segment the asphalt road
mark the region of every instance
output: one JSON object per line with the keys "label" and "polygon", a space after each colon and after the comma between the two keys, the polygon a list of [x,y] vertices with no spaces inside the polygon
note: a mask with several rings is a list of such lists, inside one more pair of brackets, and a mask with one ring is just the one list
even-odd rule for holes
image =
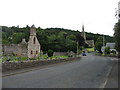
{"label": "asphalt road", "polygon": [[104,88],[109,73],[111,69],[112,63],[111,64],[111,59],[107,57],[103,57],[91,55],[86,55],[88,56],[82,57],[82,59],[70,62],[66,62],[57,64],[49,65],[45,67],[40,69],[14,75],[8,76],[3,77],[2,82],[3,80],[3,88]]}

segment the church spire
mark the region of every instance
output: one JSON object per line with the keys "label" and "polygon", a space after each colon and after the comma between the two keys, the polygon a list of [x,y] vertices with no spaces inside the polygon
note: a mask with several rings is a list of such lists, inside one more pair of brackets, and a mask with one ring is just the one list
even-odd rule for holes
{"label": "church spire", "polygon": [[86,35],[84,29],[84,23],[82,26],[82,30],[81,35],[84,39],[86,43]]}
{"label": "church spire", "polygon": [[82,26],[82,32],[84,32],[84,23]]}

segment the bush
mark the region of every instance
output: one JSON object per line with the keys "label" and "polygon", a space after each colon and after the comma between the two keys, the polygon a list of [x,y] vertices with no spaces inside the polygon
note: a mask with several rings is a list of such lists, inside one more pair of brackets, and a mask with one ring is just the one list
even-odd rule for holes
{"label": "bush", "polygon": [[116,51],[112,50],[111,53],[116,54]]}
{"label": "bush", "polygon": [[52,51],[54,50],[48,50],[47,55],[49,56],[47,57],[52,57],[54,52]]}
{"label": "bush", "polygon": [[99,51],[101,53],[102,53],[101,49],[102,45],[102,42],[96,42],[95,45],[95,49]]}
{"label": "bush", "polygon": [[110,54],[110,47],[106,47],[105,49],[105,53],[108,54]]}

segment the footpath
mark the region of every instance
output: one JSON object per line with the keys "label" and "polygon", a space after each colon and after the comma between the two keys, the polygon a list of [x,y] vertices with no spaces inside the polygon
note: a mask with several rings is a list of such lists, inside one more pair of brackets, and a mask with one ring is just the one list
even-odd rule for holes
{"label": "footpath", "polygon": [[116,58],[117,59],[113,59],[112,62],[112,68],[107,80],[107,82],[104,88],[119,88],[119,90],[120,90],[119,80],[120,78],[119,79],[120,75],[119,77],[120,73],[119,75],[120,69],[120,59]]}

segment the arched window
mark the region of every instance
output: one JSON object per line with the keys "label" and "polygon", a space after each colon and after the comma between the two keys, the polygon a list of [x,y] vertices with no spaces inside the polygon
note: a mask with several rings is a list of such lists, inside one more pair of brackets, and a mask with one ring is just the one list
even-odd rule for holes
{"label": "arched window", "polygon": [[36,39],[36,38],[34,37],[33,42],[35,45]]}
{"label": "arched window", "polygon": [[38,54],[38,51],[36,51],[36,54]]}
{"label": "arched window", "polygon": [[33,51],[31,49],[31,54],[33,54]]}

